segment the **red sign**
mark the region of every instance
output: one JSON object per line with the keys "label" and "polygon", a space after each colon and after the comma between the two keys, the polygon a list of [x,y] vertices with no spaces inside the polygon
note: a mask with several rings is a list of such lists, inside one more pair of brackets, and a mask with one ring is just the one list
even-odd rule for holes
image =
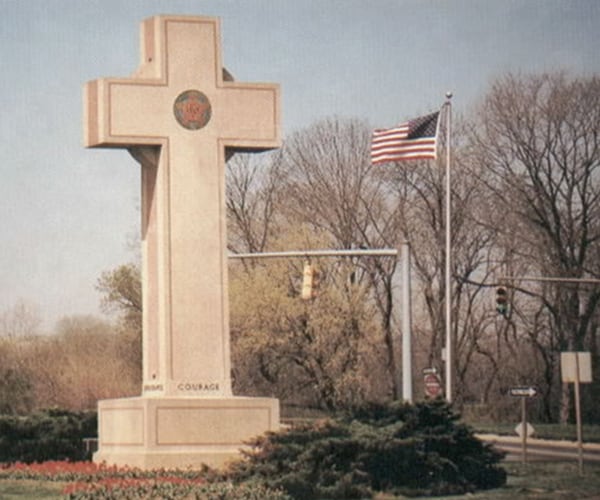
{"label": "red sign", "polygon": [[438,376],[434,373],[427,373],[424,377],[425,396],[429,397],[434,398],[442,394],[442,389],[441,382]]}

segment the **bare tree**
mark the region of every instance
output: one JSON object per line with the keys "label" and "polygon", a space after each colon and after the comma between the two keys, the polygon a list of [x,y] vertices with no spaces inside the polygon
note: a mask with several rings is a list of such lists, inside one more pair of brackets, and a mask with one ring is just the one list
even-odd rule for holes
{"label": "bare tree", "polygon": [[[325,235],[332,247],[346,249],[358,248],[397,247],[401,241],[401,235],[398,230],[398,219],[393,206],[388,203],[385,184],[369,161],[370,130],[366,123],[358,120],[346,120],[332,118],[318,122],[309,128],[294,134],[287,140],[282,151],[281,160],[287,173],[289,182],[287,189],[289,203],[285,207],[289,219],[300,221],[313,231]],[[368,282],[372,298],[378,309],[391,390],[394,398],[401,397],[397,374],[397,349],[394,342],[395,333],[393,311],[394,303],[392,291],[396,261],[392,259],[371,259],[346,259],[339,285],[346,282],[351,286],[346,290],[351,293],[352,286]]]}
{"label": "bare tree", "polygon": [[276,209],[280,204],[281,188],[285,182],[280,164],[276,159],[278,153],[258,154],[236,154],[227,164],[226,202],[228,225],[228,247],[236,253],[255,253],[264,251],[269,241],[276,236],[278,228],[277,224]]}
{"label": "bare tree", "polygon": [[39,309],[37,306],[23,299],[19,299],[13,306],[0,313],[0,335],[11,338],[20,337],[29,337],[37,335],[39,332],[38,330],[41,324],[41,319]]}
{"label": "bare tree", "polygon": [[[370,259],[345,258],[318,262],[322,285],[318,298],[309,305],[300,301],[299,296],[302,261],[289,261],[281,264],[285,270],[262,263],[244,267],[247,275],[252,277],[252,291],[238,290],[236,283],[245,279],[238,266],[232,268],[232,336],[235,356],[237,346],[254,352],[255,367],[265,380],[281,387],[282,380],[296,381],[295,394],[302,387],[316,395],[320,405],[330,408],[351,400],[364,391],[366,382],[382,364],[378,357],[383,356],[388,374],[379,378],[386,381],[384,388],[398,395],[395,374],[392,332],[392,278],[395,266],[393,258],[383,262]],[[349,249],[381,246],[387,237],[383,197],[378,195],[383,183],[371,174],[373,170],[368,159],[369,129],[363,121],[334,119],[324,121],[290,135],[281,151],[260,166],[230,162],[228,192],[228,212],[230,232],[230,248],[239,248],[249,251],[313,248]],[[276,311],[262,303],[245,313],[260,318],[264,336],[257,340],[250,316],[238,322],[241,294],[249,293],[258,301],[256,290],[261,280],[256,272],[268,274],[263,279],[272,280],[269,289],[278,290],[285,300],[263,292],[262,296],[271,296],[271,301],[281,306]],[[274,311],[274,319],[258,314],[256,309]],[[237,356],[238,368],[251,358]],[[244,341],[245,335],[255,338],[251,345]],[[373,328],[373,318],[380,323],[380,327]],[[372,398],[381,390],[371,391]],[[282,283],[272,281],[277,275]],[[388,238],[394,247],[397,240]],[[370,362],[371,369],[363,369]]]}
{"label": "bare tree", "polygon": [[[374,168],[368,158],[370,131],[364,122],[331,118],[289,136],[277,160],[281,163],[280,203],[275,209],[287,226],[281,233],[302,235],[305,231],[305,246],[319,241],[332,248],[363,248],[398,247],[407,239],[416,251],[414,258],[426,311],[417,322],[416,331],[427,332],[429,341],[427,366],[439,366],[444,328],[444,238],[443,215],[444,195],[443,168],[436,164],[401,164]],[[481,355],[478,348],[485,333],[486,304],[482,307],[482,286],[473,286],[474,278],[484,279],[493,229],[482,224],[473,214],[485,196],[478,191],[480,184],[459,158],[453,168],[456,177],[453,188],[454,262],[454,330],[460,355],[457,371],[461,381],[466,381],[473,359]],[[394,295],[396,261],[392,259],[359,259],[349,258],[326,268],[326,283],[346,296],[346,302],[356,304],[357,290],[362,290],[363,307],[374,307],[379,325],[379,341],[373,343],[383,360],[387,371],[386,381],[393,396],[400,397],[398,370],[399,350],[394,310],[397,299]],[[289,328],[300,333],[295,340],[310,341],[310,325],[299,317]],[[232,206],[249,206],[240,195],[244,190],[229,191],[237,197]],[[358,338],[365,337],[365,332],[357,332]],[[345,314],[352,318],[353,312],[347,309]],[[424,327],[424,321],[429,321],[429,328]]]}
{"label": "bare tree", "polygon": [[76,410],[95,408],[97,401],[101,399],[136,395],[139,390],[139,377],[135,366],[130,365],[128,349],[124,348],[122,338],[111,324],[93,316],[68,316],[58,321],[54,335],[35,338],[28,346],[25,355],[35,393],[35,405],[39,408],[56,406]]}
{"label": "bare tree", "polygon": [[[479,180],[472,172],[473,166],[464,160],[460,143],[463,135],[457,126],[456,143],[453,147],[451,198],[452,202],[451,264],[452,288],[452,336],[455,342],[454,371],[457,378],[455,399],[459,405],[465,400],[472,400],[481,389],[472,387],[468,382],[469,374],[481,360],[481,343],[487,332],[489,306],[482,285],[487,279],[490,246],[494,231],[478,221],[478,215],[486,203]],[[426,366],[442,368],[441,350],[445,345],[445,302],[446,292],[444,274],[446,262],[445,247],[445,177],[444,160],[436,162],[405,162],[396,164],[388,173],[389,183],[393,189],[401,224],[401,231],[415,251],[413,261],[417,276],[415,309],[417,313],[415,324],[419,346],[424,352]]]}
{"label": "bare tree", "polygon": [[[498,230],[518,235],[519,244],[515,247],[519,257],[529,263],[529,268],[542,275],[570,278],[598,277],[600,273],[600,182],[600,78],[571,78],[561,73],[528,76],[507,75],[495,82],[479,110],[479,119],[473,130],[472,139],[478,162],[493,175],[488,187],[493,195],[496,209],[509,215],[505,224],[498,226]],[[595,345],[597,336],[598,306],[600,302],[600,287],[555,285],[542,288],[540,298],[550,319],[551,335],[536,346],[553,369],[556,385],[557,381],[558,351],[589,349]]]}

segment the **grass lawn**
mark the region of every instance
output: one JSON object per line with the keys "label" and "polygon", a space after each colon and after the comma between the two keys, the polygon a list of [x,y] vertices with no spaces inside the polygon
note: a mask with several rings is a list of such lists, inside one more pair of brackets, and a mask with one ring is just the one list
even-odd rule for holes
{"label": "grass lawn", "polygon": [[65,498],[61,493],[67,483],[61,483],[48,481],[3,479],[0,482],[0,500],[11,500],[15,499],[26,500],[36,500],[40,499],[49,500],[56,500]]}
{"label": "grass lawn", "polygon": [[[459,496],[435,497],[440,500],[504,500],[527,499],[561,500],[600,499],[600,465],[586,465],[583,477],[578,476],[577,463],[561,462],[552,463],[533,463],[526,465],[518,463],[508,463],[504,464],[509,474],[507,486],[503,488]],[[60,494],[66,483],[28,480],[0,480],[0,500],[25,499],[31,500],[42,499],[57,500],[65,497]],[[392,497],[384,495],[379,495],[376,500],[400,500],[408,497]]]}
{"label": "grass lawn", "polygon": [[[579,477],[577,463],[560,462],[545,463],[541,462],[524,465],[517,463],[505,463],[504,466],[508,473],[507,485],[502,488],[464,495],[436,497],[436,500],[504,500],[526,499],[549,500],[576,500],[589,499],[600,500],[600,464],[586,465],[584,469],[584,477]],[[408,500],[408,497],[394,497],[379,495],[375,500]]]}
{"label": "grass lawn", "polygon": [[[509,474],[507,486],[501,489],[476,494],[468,498],[502,500],[509,500],[517,498],[556,499],[572,500],[600,498],[600,465],[587,465],[584,469],[584,477],[579,477],[577,463],[563,462],[554,462],[550,463],[533,463],[525,465],[518,463],[504,464]],[[459,497],[447,497],[451,498],[461,498]]]}

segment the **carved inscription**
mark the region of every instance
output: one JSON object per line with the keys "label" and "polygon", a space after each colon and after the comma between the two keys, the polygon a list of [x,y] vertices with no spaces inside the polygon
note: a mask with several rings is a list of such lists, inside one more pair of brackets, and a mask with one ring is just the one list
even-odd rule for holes
{"label": "carved inscription", "polygon": [[146,384],[143,386],[143,390],[147,392],[148,391],[162,391],[165,389],[164,388],[163,384]]}
{"label": "carved inscription", "polygon": [[182,382],[177,384],[177,390],[184,392],[206,392],[219,391],[219,383],[211,382],[213,383],[193,382]]}

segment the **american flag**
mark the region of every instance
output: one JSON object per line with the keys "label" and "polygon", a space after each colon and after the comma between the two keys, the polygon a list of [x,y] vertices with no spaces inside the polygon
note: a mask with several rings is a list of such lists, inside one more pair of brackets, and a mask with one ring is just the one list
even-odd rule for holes
{"label": "american flag", "polygon": [[371,158],[372,164],[419,159],[436,159],[437,143],[436,145],[439,111],[428,115],[419,117],[390,129],[377,129],[373,132],[371,148]]}

